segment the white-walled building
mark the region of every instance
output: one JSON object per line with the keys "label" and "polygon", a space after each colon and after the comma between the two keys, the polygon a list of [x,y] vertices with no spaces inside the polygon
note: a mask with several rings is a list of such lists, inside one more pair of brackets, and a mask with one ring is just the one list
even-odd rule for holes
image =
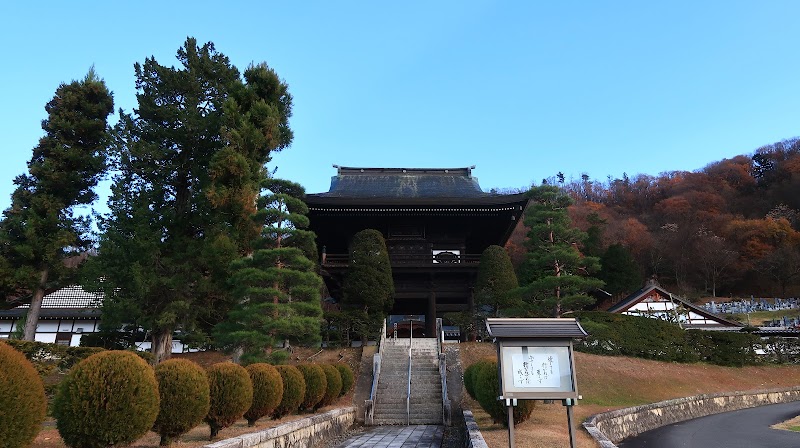
{"label": "white-walled building", "polygon": [[[72,346],[78,346],[83,333],[98,332],[101,313],[99,307],[102,302],[103,297],[102,293],[89,293],[79,286],[69,286],[44,296],[35,337],[36,341]],[[30,306],[26,304],[9,310],[0,310],[0,338],[8,338],[16,332],[18,327],[24,325],[24,319]]]}
{"label": "white-walled building", "polygon": [[608,311],[614,313],[648,317],[679,323],[683,328],[714,329],[729,328],[739,330],[742,325],[709,312],[664,290],[655,280],[649,280],[645,286],[609,308]]}
{"label": "white-walled building", "polygon": [[[98,332],[101,318],[101,306],[104,296],[102,292],[93,293],[85,291],[81,286],[74,285],[57,290],[44,296],[36,331],[35,340],[39,342],[52,343],[69,346],[79,346],[83,334]],[[26,304],[9,310],[0,310],[0,339],[9,339],[22,325],[30,305]],[[180,353],[197,350],[190,349],[179,340],[173,340],[172,347],[172,353]],[[151,340],[135,342],[136,349],[140,350],[149,351],[151,347]]]}

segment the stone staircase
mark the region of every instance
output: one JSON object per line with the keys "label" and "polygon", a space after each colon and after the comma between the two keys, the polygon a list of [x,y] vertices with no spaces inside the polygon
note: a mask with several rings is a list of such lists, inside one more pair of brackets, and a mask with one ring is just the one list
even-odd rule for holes
{"label": "stone staircase", "polygon": [[412,348],[411,394],[410,405],[410,420],[406,412],[406,399],[408,384],[408,339],[387,339],[381,358],[381,370],[377,387],[373,421],[374,425],[437,424],[442,424],[442,390],[438,362],[437,338],[414,338]]}

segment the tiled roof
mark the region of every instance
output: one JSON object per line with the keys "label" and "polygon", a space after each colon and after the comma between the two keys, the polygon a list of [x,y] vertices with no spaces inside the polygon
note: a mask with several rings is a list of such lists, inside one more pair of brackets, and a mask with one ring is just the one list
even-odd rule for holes
{"label": "tiled roof", "polygon": [[583,338],[588,335],[578,322],[573,318],[490,318],[485,321],[490,337],[509,338]]}
{"label": "tiled roof", "polygon": [[[42,304],[42,309],[51,308],[95,308],[100,306],[104,295],[100,292],[96,293],[87,292],[81,286],[73,285],[58,290],[44,296]],[[25,304],[16,308],[29,308],[29,304]]]}
{"label": "tiled roof", "polygon": [[641,289],[631,294],[624,299],[609,308],[607,312],[616,313],[620,313],[624,312],[647,296],[652,290],[658,290],[662,296],[669,297],[673,301],[680,304],[691,311],[708,319],[716,321],[721,325],[741,328],[740,324],[715,314],[709,312],[695,305],[690,302],[672,294],[659,285],[654,283],[650,283]]}
{"label": "tiled roof", "polygon": [[471,168],[363,168],[337,167],[338,171],[337,175],[332,177],[330,190],[326,193],[321,193],[309,196],[360,198],[478,198],[497,195],[482,192],[477,178],[471,175]]}

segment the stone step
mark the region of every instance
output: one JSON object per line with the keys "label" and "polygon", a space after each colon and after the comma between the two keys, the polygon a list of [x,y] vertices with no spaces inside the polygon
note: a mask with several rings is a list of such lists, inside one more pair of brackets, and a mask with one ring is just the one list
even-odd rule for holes
{"label": "stone step", "polygon": [[[429,405],[433,403],[441,403],[442,399],[442,394],[437,395],[415,396],[411,395],[411,404],[425,405]],[[375,406],[403,405],[404,409],[406,404],[406,397],[404,396],[400,397],[397,396],[393,397],[379,397],[375,402]]]}
{"label": "stone step", "polygon": [[[406,425],[407,421],[405,417],[396,419],[394,418],[380,418],[374,417],[374,425]],[[440,418],[435,420],[429,419],[420,419],[411,417],[409,424],[415,425],[436,424],[442,424],[442,419]]]}

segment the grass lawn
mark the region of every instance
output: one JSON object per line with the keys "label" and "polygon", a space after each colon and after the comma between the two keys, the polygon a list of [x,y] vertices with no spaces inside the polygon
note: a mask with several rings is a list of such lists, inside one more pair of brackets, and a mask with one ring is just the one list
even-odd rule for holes
{"label": "grass lawn", "polygon": [[[579,425],[588,416],[601,412],[670,399],[707,393],[731,391],[790,387],[800,384],[800,366],[751,366],[739,368],[699,364],[680,364],[621,357],[608,357],[575,352],[578,389],[583,398],[574,409],[577,440],[576,446],[583,448],[596,447],[595,443]],[[515,445],[520,448],[551,448],[568,446],[566,410],[559,402],[549,405],[538,403],[530,420],[515,427]],[[490,417],[464,392],[464,408],[472,410],[490,448],[508,447],[507,429],[492,422]],[[463,369],[483,357],[496,358],[494,345],[486,343],[466,343],[459,346]],[[800,425],[800,420],[793,425]]]}

